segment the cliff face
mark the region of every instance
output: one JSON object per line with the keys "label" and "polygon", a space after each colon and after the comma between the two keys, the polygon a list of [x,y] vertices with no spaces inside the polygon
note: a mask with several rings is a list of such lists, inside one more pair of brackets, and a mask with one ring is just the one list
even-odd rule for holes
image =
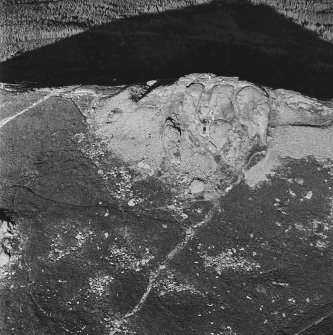
{"label": "cliff face", "polygon": [[0,331],[7,335],[35,334],[130,335],[182,334],[265,335],[298,334],[315,335],[332,333],[332,264],[333,116],[333,103],[320,101],[289,90],[275,90],[231,77],[223,77],[210,74],[190,74],[171,83],[152,81],[142,84],[104,87],[88,85],[38,89],[20,92],[3,83],[0,129]]}

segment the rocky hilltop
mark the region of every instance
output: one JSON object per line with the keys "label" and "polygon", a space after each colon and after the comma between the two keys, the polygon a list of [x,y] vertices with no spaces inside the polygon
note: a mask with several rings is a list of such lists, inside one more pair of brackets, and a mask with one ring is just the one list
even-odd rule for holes
{"label": "rocky hilltop", "polygon": [[333,151],[333,101],[323,101],[288,90],[259,86],[235,77],[218,76],[207,73],[188,75],[172,81],[149,81],[142,84],[104,86],[80,85],[19,91],[12,85],[2,84],[0,143],[0,330],[5,335],[38,334],[133,334],[199,334],[242,335],[291,334],[314,335],[331,333],[333,329],[332,241]]}

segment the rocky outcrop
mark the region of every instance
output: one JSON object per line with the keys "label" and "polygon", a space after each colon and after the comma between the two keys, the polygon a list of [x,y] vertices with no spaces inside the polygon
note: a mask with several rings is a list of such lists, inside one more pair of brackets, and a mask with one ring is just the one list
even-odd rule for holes
{"label": "rocky outcrop", "polygon": [[330,333],[332,329],[332,243],[333,153],[331,144],[333,136],[333,109],[331,101],[320,101],[291,91],[258,86],[234,77],[223,77],[210,74],[191,74],[171,82],[151,81],[144,84],[101,87],[87,85],[19,91],[12,85],[2,84],[2,119],[0,123],[0,202],[1,226],[0,329],[5,335],[29,334],[137,334],[230,334],[245,335]]}
{"label": "rocky outcrop", "polygon": [[[15,241],[15,237],[16,237],[14,226],[12,223],[5,221],[0,221],[0,269],[4,268],[9,262],[12,255],[11,255],[13,247],[13,241]],[[0,271],[0,275],[4,275],[1,273]]]}
{"label": "rocky outcrop", "polygon": [[230,190],[231,185],[239,181],[244,171],[250,168],[265,157],[271,128],[288,125],[313,126],[324,127],[333,124],[333,104],[329,102],[321,102],[291,91],[260,88],[250,83],[241,81],[236,78],[220,77],[209,74],[193,74],[180,79],[174,84],[153,89],[154,85],[128,87],[117,96],[99,102],[94,109],[87,114],[93,125],[94,133],[106,143],[110,151],[130,164],[142,164],[151,168],[152,174],[162,170],[166,179],[170,178],[186,192],[193,181],[200,181],[206,185],[200,191],[208,200],[223,195],[226,190]]}

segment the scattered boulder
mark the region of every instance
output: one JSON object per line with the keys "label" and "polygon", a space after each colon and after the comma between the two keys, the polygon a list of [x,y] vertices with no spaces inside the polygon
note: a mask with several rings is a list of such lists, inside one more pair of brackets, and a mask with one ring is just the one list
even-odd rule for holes
{"label": "scattered boulder", "polygon": [[189,187],[189,191],[190,190],[192,194],[197,194],[203,192],[205,188],[205,185],[203,181],[196,179],[194,179],[191,183]]}

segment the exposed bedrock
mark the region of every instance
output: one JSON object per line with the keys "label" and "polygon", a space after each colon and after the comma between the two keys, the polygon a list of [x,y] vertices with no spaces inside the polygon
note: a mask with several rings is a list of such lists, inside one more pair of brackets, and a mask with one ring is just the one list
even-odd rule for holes
{"label": "exposed bedrock", "polygon": [[[155,170],[160,170],[166,179],[177,180],[183,190],[195,180],[203,182],[206,186],[199,192],[208,200],[224,194],[232,185],[240,180],[244,171],[252,167],[264,157],[269,143],[270,129],[280,126],[293,125],[305,125],[322,127],[329,126],[333,121],[333,104],[329,102],[321,102],[294,92],[285,90],[272,90],[266,87],[261,88],[253,84],[230,77],[220,77],[209,74],[192,74],[179,79],[175,84],[156,88],[131,86],[127,88],[117,96],[100,102],[96,108],[87,115],[93,120],[95,133],[108,144],[109,149],[125,160],[134,164],[143,161]],[[105,112],[111,115],[108,119],[104,116]]]}
{"label": "exposed bedrock", "polygon": [[333,107],[330,101],[323,102],[291,91],[261,87],[234,77],[219,77],[212,74],[191,74],[172,82],[152,81],[142,84],[126,86],[76,86],[17,91],[13,85],[1,84],[0,157],[0,334],[11,335],[33,334],[130,335],[201,335],[205,334],[236,335],[332,334],[333,324],[332,244],[333,240],[332,210],[333,188]]}

